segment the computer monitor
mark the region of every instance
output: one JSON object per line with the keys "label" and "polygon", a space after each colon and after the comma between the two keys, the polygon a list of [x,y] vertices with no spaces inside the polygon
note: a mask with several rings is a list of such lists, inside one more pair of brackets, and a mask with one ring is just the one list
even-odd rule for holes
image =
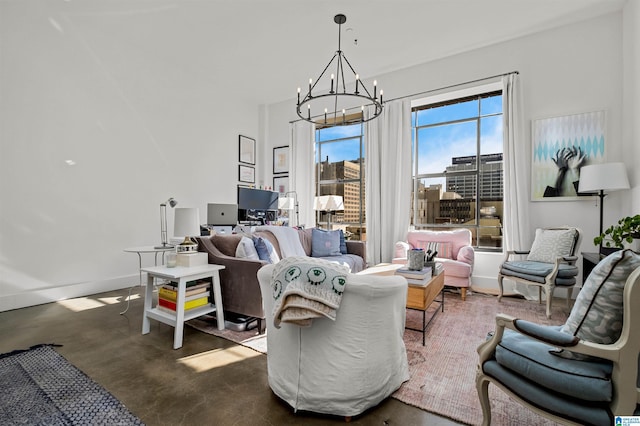
{"label": "computer monitor", "polygon": [[235,226],[238,222],[238,204],[219,204],[209,203],[207,206],[207,224],[217,226]]}

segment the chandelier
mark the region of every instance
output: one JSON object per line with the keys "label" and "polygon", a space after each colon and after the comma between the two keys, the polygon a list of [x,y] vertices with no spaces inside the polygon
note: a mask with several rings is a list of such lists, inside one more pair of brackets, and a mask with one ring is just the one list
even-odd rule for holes
{"label": "chandelier", "polygon": [[[377,81],[373,81],[373,93],[371,93],[349,62],[341,49],[341,25],[346,22],[346,16],[342,14],[336,14],[333,21],[339,26],[338,43],[338,49],[320,75],[316,80],[309,79],[308,92],[301,99],[301,88],[297,88],[297,115],[304,120],[315,123],[330,125],[343,125],[353,123],[353,110],[357,110],[356,116],[361,123],[377,118],[381,113],[383,108],[382,101],[383,92],[381,89],[378,99],[377,90]],[[365,119],[364,109],[369,106],[374,107],[370,116]],[[331,87],[327,93],[315,89],[319,83],[323,87]],[[354,81],[353,91],[347,92],[347,81]],[[335,73],[331,73],[330,77],[326,76],[328,69],[333,70],[335,66]]]}

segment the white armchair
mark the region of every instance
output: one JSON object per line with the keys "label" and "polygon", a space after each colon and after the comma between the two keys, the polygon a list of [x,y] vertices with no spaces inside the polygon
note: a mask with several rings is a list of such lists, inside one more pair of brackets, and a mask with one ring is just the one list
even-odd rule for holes
{"label": "white armchair", "polygon": [[407,283],[401,276],[378,276],[349,274],[335,322],[325,317],[315,319],[309,328],[283,322],[278,329],[274,325],[274,294],[272,288],[272,275],[276,265],[266,265],[257,272],[259,280],[267,326],[267,338],[268,382],[274,393],[295,409],[349,417],[357,415],[382,401],[409,379],[408,362],[403,337],[405,322]]}

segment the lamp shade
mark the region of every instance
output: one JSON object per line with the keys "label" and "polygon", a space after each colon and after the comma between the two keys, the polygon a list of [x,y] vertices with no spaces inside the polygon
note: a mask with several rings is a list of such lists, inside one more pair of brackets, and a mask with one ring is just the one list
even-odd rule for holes
{"label": "lamp shade", "polygon": [[581,168],[580,173],[579,187],[578,192],[611,191],[626,189],[630,187],[624,163],[617,162],[615,163],[607,163],[588,165]]}
{"label": "lamp shade", "polygon": [[280,197],[278,200],[278,209],[285,210],[290,210],[294,209],[295,205],[295,199],[292,197]]}
{"label": "lamp shade", "polygon": [[175,208],[174,225],[174,237],[183,237],[200,236],[200,227],[199,210],[196,208]]}
{"label": "lamp shade", "polygon": [[324,211],[340,211],[344,210],[343,197],[336,195],[327,195],[323,196],[319,196],[315,197],[314,208],[315,210]]}

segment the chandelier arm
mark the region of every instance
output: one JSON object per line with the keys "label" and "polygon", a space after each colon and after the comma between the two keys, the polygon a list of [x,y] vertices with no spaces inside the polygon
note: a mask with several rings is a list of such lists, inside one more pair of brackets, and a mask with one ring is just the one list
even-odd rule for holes
{"label": "chandelier arm", "polygon": [[337,53],[333,55],[333,56],[329,62],[310,88],[309,92],[308,92],[303,101],[303,102],[307,100],[308,98],[312,98],[311,92],[322,78],[327,70],[333,62],[335,59],[337,55]]}
{"label": "chandelier arm", "polygon": [[[360,84],[366,93],[369,98],[373,98],[372,97],[366,86],[362,80],[360,80]],[[355,76],[357,74],[345,55],[342,55],[342,56],[349,67]]]}

